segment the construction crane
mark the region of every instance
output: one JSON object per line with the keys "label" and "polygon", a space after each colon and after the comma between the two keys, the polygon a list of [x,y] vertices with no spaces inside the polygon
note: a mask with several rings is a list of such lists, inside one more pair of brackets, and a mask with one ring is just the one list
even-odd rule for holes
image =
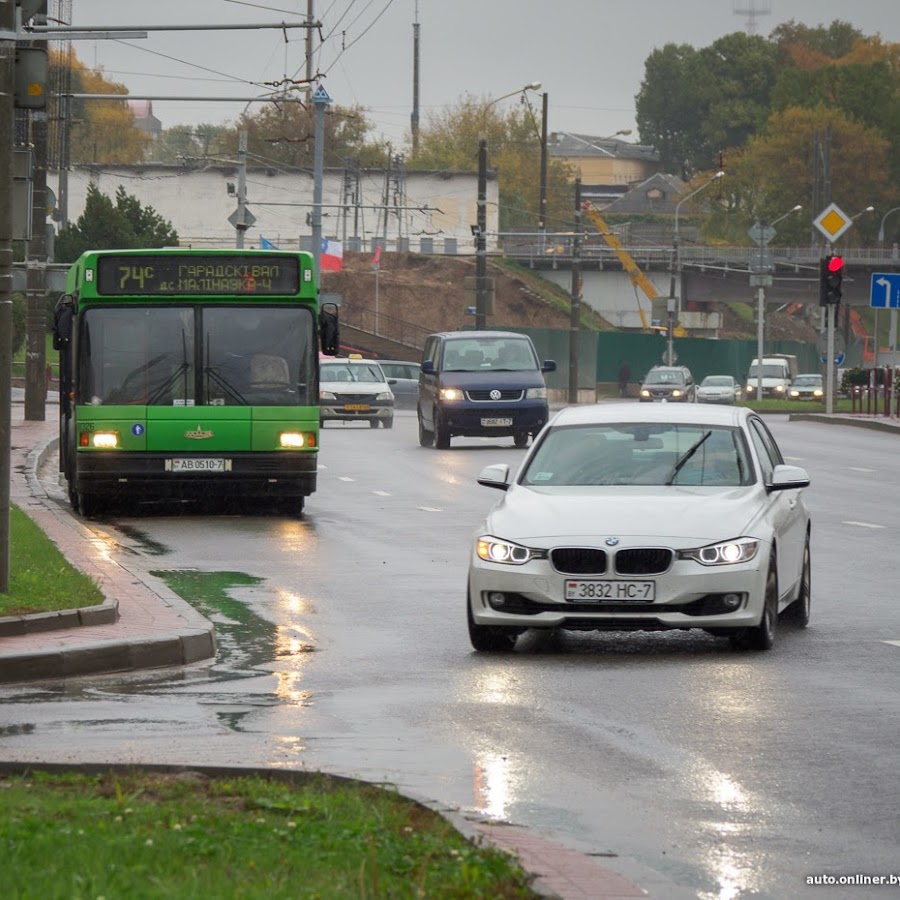
{"label": "construction crane", "polygon": [[[606,243],[613,249],[630,279],[634,290],[643,331],[647,333],[660,330],[665,331],[661,326],[651,326],[648,320],[637,294],[639,288],[651,303],[660,296],[652,282],[646,277],[630,254],[626,250],[600,214],[588,201],[582,205],[582,211],[591,221]],[[681,326],[677,324],[673,333],[677,336],[685,336],[687,331]]]}

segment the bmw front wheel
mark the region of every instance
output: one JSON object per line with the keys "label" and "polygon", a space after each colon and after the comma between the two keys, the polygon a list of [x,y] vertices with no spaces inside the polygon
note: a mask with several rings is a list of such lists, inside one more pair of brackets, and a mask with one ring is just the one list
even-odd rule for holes
{"label": "bmw front wheel", "polygon": [[468,629],[471,645],[478,652],[507,652],[513,650],[518,635],[519,629],[500,626],[483,626],[476,623],[473,616],[470,597],[467,597],[466,604]]}

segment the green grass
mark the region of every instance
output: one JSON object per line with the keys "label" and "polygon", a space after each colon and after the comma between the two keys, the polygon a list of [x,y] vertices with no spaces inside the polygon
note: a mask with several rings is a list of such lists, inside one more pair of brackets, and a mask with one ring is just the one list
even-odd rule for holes
{"label": "green grass", "polygon": [[37,771],[0,777],[0,846],[3,858],[3,893],[4,899],[152,898],[270,900],[281,898],[448,898],[497,900],[538,897],[528,886],[528,878],[507,854],[470,843],[441,816],[385,788],[314,776],[297,783],[254,775],[235,777],[129,769],[95,774]]}
{"label": "green grass", "polygon": [[104,598],[98,586],[86,575],[73,567],[41,529],[18,506],[10,505],[10,547],[9,592],[0,594],[0,616],[20,615],[35,612],[45,612],[101,604]]}

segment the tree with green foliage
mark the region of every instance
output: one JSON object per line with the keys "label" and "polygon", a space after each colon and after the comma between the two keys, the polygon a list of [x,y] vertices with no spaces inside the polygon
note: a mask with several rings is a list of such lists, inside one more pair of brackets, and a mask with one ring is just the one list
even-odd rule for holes
{"label": "tree with green foliage", "polygon": [[148,149],[146,159],[154,162],[189,165],[198,161],[207,161],[214,158],[220,158],[229,154],[228,147],[233,144],[233,130],[223,126],[204,123],[197,126],[179,125],[163,130],[154,140]]}
{"label": "tree with green foliage", "polygon": [[[735,243],[747,243],[746,227],[757,219],[770,221],[798,203],[807,206],[811,195],[814,169],[814,134],[831,130],[831,178],[834,202],[851,215],[892,196],[897,187],[891,184],[888,164],[889,142],[880,132],[826,105],[813,108],[793,107],[773,114],[762,132],[752,138],[742,150],[733,154],[730,160],[727,179],[731,202],[728,211],[719,211],[709,225],[724,238]],[[798,245],[808,240],[811,215],[786,217],[778,226],[778,243]],[[874,240],[878,225],[874,217],[863,217],[854,224],[854,241]]]}
{"label": "tree with green foliage", "polygon": [[179,239],[170,222],[161,218],[152,207],[143,207],[139,201],[119,187],[116,194],[115,203],[94,185],[88,185],[85,210],[76,223],[63,230],[56,239],[55,255],[58,262],[73,262],[86,250],[151,248],[178,245]]}
{"label": "tree with green foliage", "polygon": [[[486,138],[489,168],[497,172],[499,199],[499,230],[505,232],[536,229],[538,219],[540,172],[540,128],[538,118],[527,103],[521,108],[504,112],[489,100],[467,95],[454,106],[432,116],[420,131],[418,150],[408,161],[409,169],[426,170],[476,171],[478,166],[479,143],[482,137]],[[574,216],[574,199],[568,167],[558,161],[550,160],[547,171],[547,231],[562,230],[570,227]]]}

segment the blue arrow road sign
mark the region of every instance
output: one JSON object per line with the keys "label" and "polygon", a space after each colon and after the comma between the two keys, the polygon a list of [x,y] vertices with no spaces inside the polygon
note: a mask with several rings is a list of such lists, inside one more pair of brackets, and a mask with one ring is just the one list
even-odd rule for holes
{"label": "blue arrow road sign", "polygon": [[871,279],[870,306],[877,308],[900,308],[900,273],[872,273]]}

